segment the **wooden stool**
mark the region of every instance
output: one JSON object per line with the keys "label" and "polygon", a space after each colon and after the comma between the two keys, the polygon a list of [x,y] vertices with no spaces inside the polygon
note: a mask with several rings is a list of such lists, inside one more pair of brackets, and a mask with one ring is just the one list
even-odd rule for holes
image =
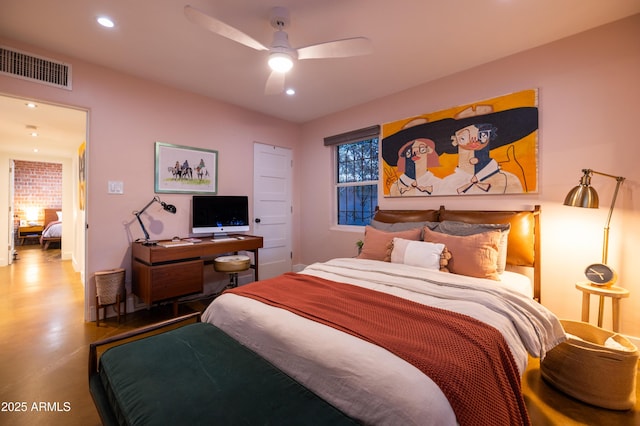
{"label": "wooden stool", "polygon": [[231,255],[229,256],[220,256],[214,259],[214,269],[218,272],[223,272],[229,274],[229,283],[226,288],[233,288],[238,286],[238,273],[249,269],[250,265],[250,258],[245,255]]}
{"label": "wooden stool", "polygon": [[104,308],[104,315],[106,321],[106,306],[112,305],[116,305],[117,319],[120,324],[120,305],[124,300],[124,315],[126,319],[126,300],[125,277],[125,268],[112,269],[114,270],[100,271],[95,273],[96,291],[96,325],[99,326],[100,308]]}
{"label": "wooden stool", "polygon": [[599,296],[598,323],[598,327],[602,327],[604,306],[604,297],[612,297],[612,324],[614,333],[619,331],[619,302],[621,298],[629,297],[629,290],[615,286],[599,286],[593,285],[587,282],[579,282],[575,284],[577,289],[583,292],[582,309],[582,321],[589,323],[590,303],[590,298],[591,294]]}

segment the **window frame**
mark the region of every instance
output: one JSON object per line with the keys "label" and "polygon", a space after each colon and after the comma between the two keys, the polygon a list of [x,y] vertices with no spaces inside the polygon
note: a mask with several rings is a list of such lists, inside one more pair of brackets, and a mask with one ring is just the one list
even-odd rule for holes
{"label": "window frame", "polygon": [[[361,225],[351,224],[339,224],[339,214],[338,210],[339,206],[339,194],[340,188],[349,187],[354,187],[375,186],[376,204],[377,206],[380,195],[380,142],[379,125],[374,127],[352,132],[357,137],[344,137],[344,135],[339,135],[333,138],[341,137],[339,143],[332,143],[333,158],[332,165],[333,182],[332,195],[332,229],[361,232],[366,224]],[[378,167],[377,168],[375,180],[366,180],[354,182],[346,182],[342,183],[338,182],[339,178],[339,156],[338,151],[340,146],[368,141],[376,139],[376,150]],[[364,130],[369,130],[365,134]]]}

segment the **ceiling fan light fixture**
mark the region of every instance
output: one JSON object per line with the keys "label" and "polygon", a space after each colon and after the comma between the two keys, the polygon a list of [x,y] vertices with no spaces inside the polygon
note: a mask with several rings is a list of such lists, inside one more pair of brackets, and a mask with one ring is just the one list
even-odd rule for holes
{"label": "ceiling fan light fixture", "polygon": [[269,56],[268,64],[272,70],[276,72],[285,73],[289,71],[293,66],[293,61],[290,55],[286,53],[280,52],[272,52]]}

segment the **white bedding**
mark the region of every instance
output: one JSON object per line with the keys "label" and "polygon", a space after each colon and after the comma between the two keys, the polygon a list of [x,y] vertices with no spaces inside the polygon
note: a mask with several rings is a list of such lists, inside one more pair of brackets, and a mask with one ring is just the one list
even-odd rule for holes
{"label": "white bedding", "polygon": [[42,237],[46,238],[61,237],[62,235],[62,222],[58,221],[54,222],[51,222],[46,228],[43,232]]}
{"label": "white bedding", "polygon": [[534,298],[534,290],[530,278],[522,274],[514,272],[509,271],[505,271],[500,274],[500,280],[510,288],[516,291],[521,293],[530,298]]}
{"label": "white bedding", "polygon": [[[384,424],[421,425],[426,424],[456,425],[455,416],[446,398],[434,382],[415,367],[384,349],[332,328],[298,316],[288,311],[263,304],[255,300],[232,294],[222,294],[203,313],[203,320],[214,324],[262,356],[347,414],[368,424]],[[463,313],[495,327],[503,334],[522,374],[527,364],[527,353],[539,357],[566,338],[560,323],[552,313],[519,291],[513,291],[507,283],[468,277],[386,262],[350,258],[309,265],[302,273],[377,290],[425,304]]]}

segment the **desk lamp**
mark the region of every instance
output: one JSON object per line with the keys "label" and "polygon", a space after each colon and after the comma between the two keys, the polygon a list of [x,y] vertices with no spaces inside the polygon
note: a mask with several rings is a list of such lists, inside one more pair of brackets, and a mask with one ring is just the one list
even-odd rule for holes
{"label": "desk lamp", "polygon": [[625,178],[595,171],[590,169],[582,169],[583,175],[580,180],[580,184],[572,189],[567,195],[564,201],[564,205],[577,207],[592,208],[599,208],[599,199],[597,193],[590,183],[591,177],[594,174],[616,179],[616,185],[608,215],[604,230],[602,257],[602,264],[598,264],[590,265],[585,272],[588,278],[592,283],[602,285],[610,285],[614,283],[616,278],[612,269],[606,265],[608,256],[609,226],[620,186],[624,182]]}
{"label": "desk lamp", "polygon": [[175,214],[177,210],[175,206],[161,201],[159,197],[155,196],[150,202],[139,211],[134,211],[133,213],[136,217],[143,231],[145,236],[145,240],[142,245],[154,245],[157,243],[154,241],[150,241],[148,233],[140,217],[143,212],[155,202],[158,202],[162,206],[164,210],[169,212]]}

